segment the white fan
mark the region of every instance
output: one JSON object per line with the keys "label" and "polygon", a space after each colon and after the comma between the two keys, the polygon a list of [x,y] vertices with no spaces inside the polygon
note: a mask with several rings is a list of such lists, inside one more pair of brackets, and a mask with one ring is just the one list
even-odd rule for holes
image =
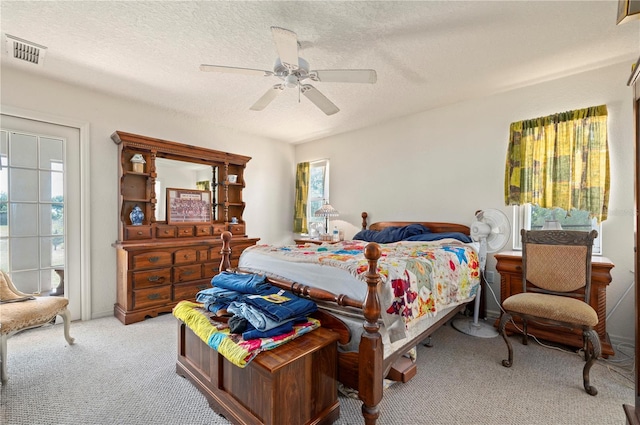
{"label": "white fan", "polygon": [[200,65],[201,71],[231,73],[261,76],[275,76],[282,81],[272,87],[249,109],[260,111],[270,104],[286,88],[295,88],[326,114],[331,115],[338,112],[339,108],[307,81],[324,82],[365,83],[374,84],[378,78],[375,70],[365,69],[337,70],[310,70],[308,61],[298,56],[299,43],[295,32],[279,27],[271,27],[272,34],[279,57],[275,63],[273,71],[204,64]]}
{"label": "white fan", "polygon": [[[475,219],[470,228],[470,233],[473,240],[480,243],[479,253],[480,269],[483,279],[486,263],[487,253],[492,253],[500,250],[505,246],[508,241],[510,232],[510,224],[506,215],[499,210],[492,209],[476,211]],[[474,315],[473,320],[465,318],[460,318],[456,319],[452,322],[452,326],[459,331],[469,335],[485,338],[492,338],[498,335],[497,331],[490,325],[478,320],[481,296],[481,286],[478,286],[474,306]]]}

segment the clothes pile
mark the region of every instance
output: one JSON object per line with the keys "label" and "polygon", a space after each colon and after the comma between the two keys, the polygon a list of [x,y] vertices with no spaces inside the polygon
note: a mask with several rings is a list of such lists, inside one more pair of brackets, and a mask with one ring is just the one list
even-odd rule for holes
{"label": "clothes pile", "polygon": [[244,274],[228,272],[222,272],[211,279],[212,287],[201,291],[196,296],[196,301],[203,304],[205,309],[218,317],[226,318],[231,333],[240,334],[244,340],[259,338],[267,338],[291,332],[295,324],[307,321],[307,316],[317,310],[317,305],[312,301],[298,297],[289,291],[275,287],[268,283],[265,276],[257,274]]}

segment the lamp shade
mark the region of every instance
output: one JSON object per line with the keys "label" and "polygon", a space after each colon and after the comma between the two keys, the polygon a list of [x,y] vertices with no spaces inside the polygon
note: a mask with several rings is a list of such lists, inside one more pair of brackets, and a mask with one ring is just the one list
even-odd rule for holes
{"label": "lamp shade", "polygon": [[335,217],[339,216],[339,212],[336,209],[326,202],[325,202],[323,206],[319,209],[315,211],[314,215],[317,217]]}

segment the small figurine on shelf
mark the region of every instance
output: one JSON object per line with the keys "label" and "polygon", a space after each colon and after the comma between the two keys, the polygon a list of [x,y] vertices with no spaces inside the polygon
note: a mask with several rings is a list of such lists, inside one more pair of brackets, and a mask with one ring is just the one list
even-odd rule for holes
{"label": "small figurine on shelf", "polygon": [[136,204],[129,215],[132,225],[142,225],[144,218],[144,214],[141,208]]}
{"label": "small figurine on shelf", "polygon": [[132,167],[133,171],[136,172],[143,173],[144,171],[144,165],[146,162],[142,154],[138,153],[133,155],[131,159]]}

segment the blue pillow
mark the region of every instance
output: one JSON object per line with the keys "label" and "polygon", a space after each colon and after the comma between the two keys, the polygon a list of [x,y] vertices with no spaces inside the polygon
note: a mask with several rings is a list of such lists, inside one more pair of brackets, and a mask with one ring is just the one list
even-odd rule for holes
{"label": "blue pillow", "polygon": [[418,235],[427,234],[431,232],[430,229],[420,224],[415,223],[404,226],[387,227],[379,231],[376,231],[368,229],[358,232],[353,238],[355,240],[361,240],[369,242],[386,243],[390,243],[405,240],[410,237]]}
{"label": "blue pillow", "polygon": [[443,239],[447,238],[451,238],[456,239],[462,242],[468,243],[472,242],[471,237],[462,233],[458,232],[443,232],[439,233],[432,233],[416,235],[407,238],[406,241],[434,241]]}

